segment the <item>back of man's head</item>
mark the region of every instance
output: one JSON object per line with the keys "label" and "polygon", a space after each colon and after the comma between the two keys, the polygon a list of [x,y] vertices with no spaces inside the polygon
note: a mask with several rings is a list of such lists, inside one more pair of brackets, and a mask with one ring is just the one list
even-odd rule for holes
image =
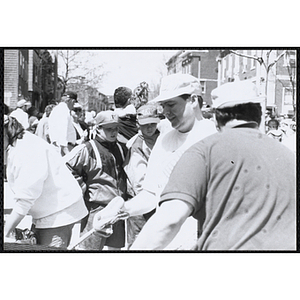
{"label": "back of man's head", "polygon": [[115,107],[118,108],[122,108],[126,107],[129,102],[128,100],[130,99],[132,95],[132,91],[130,88],[126,87],[119,87],[115,90],[114,95],[114,99]]}
{"label": "back of man's head", "polygon": [[67,92],[65,93],[64,93],[61,99],[61,102],[65,102],[70,110],[72,110],[74,105],[77,101],[77,93],[73,92]]}
{"label": "back of man's head", "polygon": [[215,89],[211,92],[213,108],[215,109],[216,117],[217,122],[219,127],[225,126],[229,121],[233,120],[252,121],[258,123],[260,126],[262,112],[261,107],[261,103],[264,99],[258,93],[256,86],[252,82],[248,81],[241,81],[239,82],[227,83],[220,86]]}
{"label": "back of man's head", "polygon": [[77,100],[77,93],[70,91],[68,93],[67,91],[64,95],[71,99],[78,101]]}

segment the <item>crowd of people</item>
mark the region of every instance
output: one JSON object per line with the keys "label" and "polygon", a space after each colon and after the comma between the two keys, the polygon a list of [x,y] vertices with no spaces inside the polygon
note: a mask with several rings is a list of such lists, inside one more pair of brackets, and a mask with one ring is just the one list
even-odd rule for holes
{"label": "crowd of people", "polygon": [[266,126],[266,132],[268,136],[274,139],[275,139],[285,145],[290,149],[296,154],[296,123],[294,119],[287,118],[283,117],[279,118],[274,117],[272,118],[270,117],[268,121],[267,119]]}
{"label": "crowd of people", "polygon": [[[74,92],[66,92],[58,104],[47,106],[42,116],[24,99],[19,101],[14,111],[4,113],[4,140],[6,179],[14,194],[15,204],[11,213],[5,221],[4,234],[6,242],[13,241],[15,229],[27,214],[32,216],[32,225],[30,229],[36,236],[37,244],[65,249],[74,243],[76,251],[162,250],[166,248],[179,233],[188,218],[196,218],[198,225],[197,231],[198,239],[192,250],[296,250],[296,122],[284,119],[279,122],[275,117],[267,121],[266,135],[259,130],[262,117],[261,99],[258,95],[255,86],[247,81],[224,84],[212,91],[212,112],[205,115],[203,111],[202,87],[198,79],[188,74],[171,74],[162,79],[159,95],[155,99],[148,100],[148,86],[144,81],[133,91],[127,87],[117,87],[114,93],[114,109],[99,112],[88,119]],[[118,219],[118,215],[125,215],[126,219]],[[106,228],[103,220],[110,220]]]}

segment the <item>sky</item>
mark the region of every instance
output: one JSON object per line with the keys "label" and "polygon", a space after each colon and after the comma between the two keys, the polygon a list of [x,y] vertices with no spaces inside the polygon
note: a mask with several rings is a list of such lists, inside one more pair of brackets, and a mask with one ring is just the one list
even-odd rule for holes
{"label": "sky", "polygon": [[[132,89],[136,88],[141,82],[146,81],[149,85],[150,89],[153,83],[160,83],[161,77],[167,75],[167,68],[165,64],[178,50],[148,50],[119,50],[87,50],[82,50],[82,52],[78,58],[88,69],[93,69],[100,65],[104,66],[98,72],[105,74],[101,83],[97,88],[102,93],[106,95],[113,95],[115,89],[120,86],[126,86]],[[61,59],[59,57],[58,74],[62,74],[64,65]],[[76,72],[72,75],[83,75],[84,71],[78,68]]]}

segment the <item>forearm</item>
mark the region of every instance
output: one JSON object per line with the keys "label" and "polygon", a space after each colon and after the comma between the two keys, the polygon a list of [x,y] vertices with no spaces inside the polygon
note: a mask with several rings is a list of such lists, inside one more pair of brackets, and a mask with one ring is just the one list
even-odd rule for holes
{"label": "forearm", "polygon": [[124,211],[129,213],[130,216],[134,216],[141,215],[145,213],[149,212],[155,208],[157,203],[157,199],[155,195],[150,193],[150,192],[143,190],[143,191],[133,198],[128,201],[125,202],[123,207]]}
{"label": "forearm", "polygon": [[145,225],[134,243],[130,249],[131,250],[157,250],[164,249],[172,241],[179,231],[182,225],[192,212],[192,208],[189,204],[182,201],[173,200],[164,203],[158,208],[156,212],[149,220]]}
{"label": "forearm", "polygon": [[18,213],[13,210],[9,216],[8,217],[5,223],[4,230],[4,236],[7,237],[8,237],[15,228],[21,221],[24,217],[25,216]]}
{"label": "forearm", "polygon": [[181,225],[177,224],[173,225],[167,224],[162,224],[161,219],[156,212],[149,220],[145,225],[136,240],[133,244],[130,250],[161,250],[165,248],[172,241],[179,231]]}

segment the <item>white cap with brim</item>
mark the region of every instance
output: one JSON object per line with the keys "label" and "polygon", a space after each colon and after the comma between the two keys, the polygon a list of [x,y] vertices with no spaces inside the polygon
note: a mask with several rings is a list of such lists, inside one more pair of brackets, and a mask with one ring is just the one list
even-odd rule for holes
{"label": "white cap with brim", "polygon": [[158,111],[157,113],[158,105],[159,104],[150,102],[146,104],[141,106],[137,111],[137,115],[136,115],[138,123],[141,125],[143,125],[153,123],[158,123],[160,122],[160,118],[158,116]]}
{"label": "white cap with brim", "polygon": [[218,87],[211,92],[212,102],[212,107],[218,109],[229,107],[232,107],[239,104],[252,103],[261,103],[265,97],[259,96],[256,85],[250,81],[246,80],[242,81],[226,83]]}
{"label": "white cap with brim", "polygon": [[96,125],[101,126],[109,125],[113,124],[117,124],[119,123],[118,116],[115,112],[108,110],[110,111],[103,111],[99,112],[95,118],[95,121]]}
{"label": "white cap with brim", "polygon": [[17,107],[20,108],[24,106],[31,106],[31,102],[27,101],[24,99],[20,100],[17,102]]}
{"label": "white cap with brim", "polygon": [[175,74],[169,75],[163,78],[162,78],[159,96],[148,102],[159,102],[166,101],[179,96],[186,94],[193,95],[191,94],[202,95],[202,88],[198,78],[188,74],[183,74],[177,73]]}
{"label": "white cap with brim", "polygon": [[139,117],[138,122],[140,125],[144,125],[154,123],[159,123],[160,121],[161,120],[157,117],[147,117],[145,118],[140,118]]}

